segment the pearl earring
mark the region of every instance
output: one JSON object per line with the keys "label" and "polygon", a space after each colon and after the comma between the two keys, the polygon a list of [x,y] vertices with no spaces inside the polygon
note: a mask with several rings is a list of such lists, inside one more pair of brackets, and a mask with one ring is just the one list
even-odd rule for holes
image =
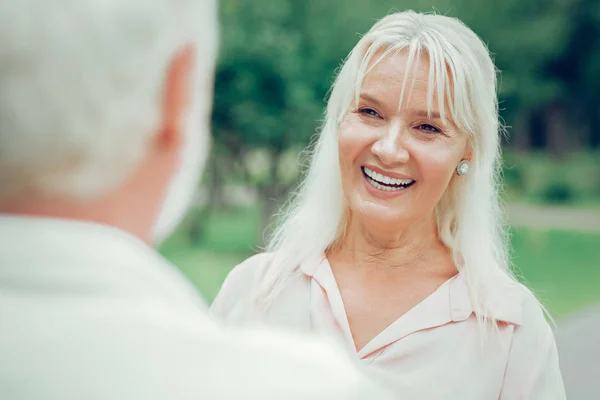
{"label": "pearl earring", "polygon": [[468,160],[462,160],[457,166],[456,170],[457,174],[457,175],[462,176],[466,175],[468,173],[470,165]]}

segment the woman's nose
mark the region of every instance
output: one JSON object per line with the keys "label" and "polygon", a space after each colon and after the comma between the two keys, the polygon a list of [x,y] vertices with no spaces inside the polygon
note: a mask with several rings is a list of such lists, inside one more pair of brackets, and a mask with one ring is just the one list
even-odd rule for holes
{"label": "woman's nose", "polygon": [[385,165],[391,165],[405,163],[410,159],[409,153],[405,145],[407,135],[404,131],[404,128],[397,126],[390,126],[373,144],[371,148],[372,153]]}

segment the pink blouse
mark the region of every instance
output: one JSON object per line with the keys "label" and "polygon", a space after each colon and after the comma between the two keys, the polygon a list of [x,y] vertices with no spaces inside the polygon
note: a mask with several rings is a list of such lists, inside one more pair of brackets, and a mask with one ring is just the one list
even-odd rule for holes
{"label": "pink blouse", "polygon": [[540,307],[526,288],[508,281],[500,284],[492,306],[495,317],[499,320],[497,332],[489,332],[483,348],[477,320],[471,304],[467,286],[460,274],[444,283],[433,293],[382,331],[360,350],[356,352],[343,302],[327,258],[312,265],[302,265],[298,274],[293,277],[274,304],[266,312],[255,304],[254,293],[270,258],[270,254],[260,254],[245,261],[231,272],[211,308],[212,313],[232,325],[273,324],[300,330],[316,331],[336,337],[365,367],[388,383],[401,399],[460,399],[464,400],[505,399],[566,399],[553,333]]}

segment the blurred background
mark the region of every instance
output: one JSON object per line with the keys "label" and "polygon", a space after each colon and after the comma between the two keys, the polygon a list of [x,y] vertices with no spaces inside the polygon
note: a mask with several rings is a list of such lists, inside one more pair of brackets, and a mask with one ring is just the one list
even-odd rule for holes
{"label": "blurred background", "polygon": [[212,155],[200,189],[197,205],[181,229],[160,250],[188,276],[211,302],[231,267],[259,250],[274,215],[297,183],[303,163],[303,150],[320,125],[328,91],[341,61],[376,20],[391,12],[408,9],[443,14],[461,19],[486,41],[501,73],[499,92],[501,115],[509,133],[504,140],[505,184],[502,194],[512,232],[512,258],[516,274],[532,288],[559,323],[593,313],[600,301],[600,0],[509,0],[493,1],[467,0],[221,0],[221,54],[216,74]]}

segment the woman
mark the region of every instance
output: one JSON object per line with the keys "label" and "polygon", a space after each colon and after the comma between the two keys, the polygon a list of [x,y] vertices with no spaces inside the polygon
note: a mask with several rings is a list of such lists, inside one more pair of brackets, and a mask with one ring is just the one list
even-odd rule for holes
{"label": "woman", "polygon": [[402,399],[565,399],[553,334],[535,297],[515,280],[509,271],[506,236],[498,205],[499,131],[495,68],[485,45],[473,32],[455,18],[406,12],[390,15],[374,25],[352,51],[336,79],[327,108],[326,121],[315,148],[308,173],[268,246],[268,252],[251,258],[232,270],[213,306],[213,312],[232,324],[267,323],[334,334],[370,368],[388,377]]}

